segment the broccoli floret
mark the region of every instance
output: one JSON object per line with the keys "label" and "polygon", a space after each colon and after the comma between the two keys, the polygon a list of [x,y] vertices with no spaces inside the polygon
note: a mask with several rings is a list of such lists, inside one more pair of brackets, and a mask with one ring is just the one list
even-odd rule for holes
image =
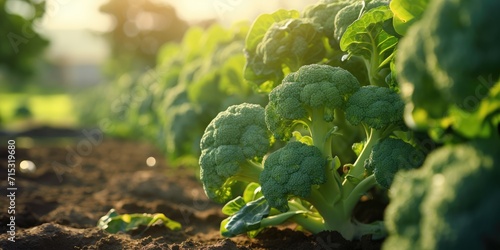
{"label": "broccoli floret", "polygon": [[270,131],[273,131],[275,137],[282,140],[287,140],[291,137],[294,127],[299,124],[305,125],[309,130],[314,144],[322,149],[329,150],[324,146],[330,144],[331,133],[334,128],[333,120],[336,109],[342,110],[349,96],[360,88],[359,82],[351,73],[341,68],[324,65],[307,65],[302,67],[296,72],[290,74],[285,77],[282,84],[273,89],[269,95],[269,102],[266,108],[266,123]]}
{"label": "broccoli floret", "polygon": [[295,141],[289,143],[284,147],[274,152],[267,157],[264,162],[264,169],[260,177],[260,182],[262,186],[262,191],[271,206],[276,208],[283,212],[288,211],[288,196],[291,195],[305,198],[310,195],[312,185],[316,185],[324,183],[326,179],[323,171],[327,162],[318,148]]}
{"label": "broccoli floret", "polygon": [[339,11],[335,17],[335,22],[334,20],[335,25],[334,36],[337,40],[337,41],[341,41],[340,40],[347,27],[360,17],[362,11],[364,6],[364,1],[357,1],[343,8]]}
{"label": "broccoli floret", "polygon": [[227,201],[231,196],[231,185],[238,181],[257,182],[262,169],[260,162],[271,146],[271,136],[266,127],[264,115],[264,108],[255,104],[244,103],[239,105],[230,106],[227,110],[218,114],[210,123],[206,129],[200,143],[201,153],[199,161],[200,167],[200,176],[207,196],[214,200],[221,202]]}
{"label": "broccoli floret", "polygon": [[498,139],[490,139],[473,141],[465,144],[445,146],[429,154],[422,168],[405,172],[397,173],[390,191],[391,202],[386,211],[387,225],[390,235],[384,243],[384,249],[498,249],[500,245],[498,238],[498,227],[500,223],[500,185],[498,181],[500,177],[500,155]]}
{"label": "broccoli floret", "polygon": [[399,94],[388,88],[375,86],[364,86],[351,96],[347,102],[346,109],[346,117],[349,122],[354,125],[363,124],[371,128],[380,130],[389,126],[399,126],[403,124],[404,103],[399,95]]}
{"label": "broccoli floret", "polygon": [[313,5],[308,6],[305,10],[303,16],[311,19],[313,23],[317,24],[321,27],[324,34],[329,40],[330,44],[332,48],[338,48],[338,40],[334,39],[335,23],[335,17],[337,12],[349,4],[349,2],[345,1],[337,1],[330,3],[320,3]]}
{"label": "broccoli floret", "polygon": [[272,87],[278,84],[283,78],[283,66],[288,67],[291,71],[295,71],[303,65],[320,62],[325,57],[326,49],[323,45],[323,34],[320,26],[307,19],[301,18],[290,18],[277,22],[270,26],[261,40],[255,47],[255,49],[249,49],[245,50],[247,61],[245,72],[245,78],[259,84],[267,80],[273,80]]}
{"label": "broccoli floret", "polygon": [[407,143],[400,139],[388,138],[381,141],[374,146],[369,159],[366,160],[364,166],[368,173],[373,173],[378,184],[387,189],[391,186],[394,176],[399,170],[409,170],[421,166],[424,159],[423,153],[408,143]]}
{"label": "broccoli floret", "polygon": [[363,86],[348,99],[346,106],[346,118],[352,125],[363,125],[365,129],[366,139],[363,149],[350,170],[349,177],[353,180],[361,180],[364,172],[364,163],[368,158],[373,148],[380,140],[388,137],[395,131],[404,127],[403,119],[404,103],[398,94],[389,88],[374,86]]}

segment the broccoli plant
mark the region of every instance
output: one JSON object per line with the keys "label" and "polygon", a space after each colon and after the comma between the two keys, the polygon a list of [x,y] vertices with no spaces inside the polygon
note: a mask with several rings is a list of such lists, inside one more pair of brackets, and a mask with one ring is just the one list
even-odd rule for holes
{"label": "broccoli plant", "polygon": [[[278,225],[286,221],[293,221],[306,230],[315,233],[327,230],[339,231],[347,240],[358,239],[364,235],[371,235],[375,238],[383,238],[386,233],[383,222],[363,223],[354,218],[353,211],[360,198],[378,184],[384,187],[389,187],[396,170],[419,167],[422,157],[417,148],[397,137],[395,132],[405,129],[403,122],[403,102],[397,93],[387,87],[371,86],[360,87],[358,80],[346,70],[333,66],[312,64],[304,66],[286,76],[280,84],[269,93],[269,102],[265,108],[257,105],[243,104],[232,106],[217,116],[206,129],[201,144],[202,154],[200,158],[201,176],[207,195],[214,200],[224,202],[235,196],[230,187],[237,182],[250,183],[253,191],[229,201],[223,209],[230,217],[221,223],[221,233],[227,237],[247,232],[253,235],[264,227]],[[343,134],[350,132],[354,128],[364,130],[366,137],[359,145],[363,146],[355,162],[349,164],[339,157],[332,147]],[[409,160],[407,156],[417,156]],[[392,159],[383,159],[388,156]]]}
{"label": "broccoli plant", "polygon": [[389,236],[384,243],[383,249],[500,249],[500,243],[498,239],[500,220],[500,186],[497,180],[500,176],[500,79],[499,75],[500,29],[494,20],[496,11],[500,6],[500,2],[495,0],[472,1],[468,0],[450,0],[420,1],[399,0],[392,2],[397,19],[394,24],[398,31],[405,34],[397,50],[396,68],[403,98],[406,102],[405,119],[411,128],[424,130],[437,142],[436,147],[428,156],[420,169],[397,173],[389,193],[390,201],[385,214]]}

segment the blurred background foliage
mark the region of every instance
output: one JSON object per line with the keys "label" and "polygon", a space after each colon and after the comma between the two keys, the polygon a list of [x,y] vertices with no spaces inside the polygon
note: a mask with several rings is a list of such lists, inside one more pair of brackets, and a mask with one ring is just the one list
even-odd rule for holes
{"label": "blurred background foliage", "polygon": [[[215,24],[206,29],[197,26],[189,29],[180,43],[169,43],[164,45],[158,53],[156,66],[140,75],[123,74],[112,84],[104,85],[100,88],[93,89],[80,99],[78,110],[83,111],[80,117],[82,122],[89,125],[101,122],[108,124],[106,132],[120,137],[137,138],[155,142],[166,154],[172,164],[195,165],[199,152],[199,141],[206,126],[217,113],[234,104],[248,102],[265,104],[265,96],[254,92],[251,86],[243,81],[243,69],[245,62],[243,52],[244,40],[249,27],[249,23],[238,23],[227,29]],[[110,111],[104,107],[86,108],[91,103],[111,107]],[[95,110],[104,110],[101,115],[96,115]],[[110,103],[102,100],[113,100]]]}
{"label": "blurred background foliage", "polygon": [[111,74],[121,73],[125,73],[145,65],[154,65],[158,51],[163,44],[169,42],[179,42],[185,32],[188,28],[187,22],[179,18],[175,10],[172,6],[148,0],[110,0],[100,7],[100,11],[112,17],[114,24],[114,28],[110,31],[104,34],[111,45],[111,61],[108,69]]}
{"label": "blurred background foliage", "polygon": [[246,60],[244,53],[245,39],[250,27],[250,22],[259,14],[279,8],[299,8],[308,4],[278,1],[264,5],[248,1],[237,2],[227,1],[204,2],[194,1],[177,2],[168,0],[93,0],[86,2],[63,0],[0,0],[0,34],[8,39],[0,45],[0,136],[42,126],[61,127],[75,129],[97,127],[109,136],[148,141],[153,143],[163,151],[172,165],[187,165],[196,166],[199,153],[199,140],[206,126],[216,114],[231,105],[246,102],[265,104],[267,100],[266,96],[255,91],[255,86],[245,81],[243,72]]}
{"label": "blurred background foliage", "polygon": [[[16,89],[22,88],[29,78],[35,75],[36,63],[40,63],[40,56],[44,49],[48,44],[48,40],[41,36],[35,29],[35,27],[44,13],[45,5],[45,1],[27,0],[20,0],[14,1],[0,0],[0,30],[2,34],[3,41],[0,45],[0,82],[9,81],[15,83],[11,85],[11,88]],[[18,8],[19,5],[24,10],[16,13],[9,10]]]}

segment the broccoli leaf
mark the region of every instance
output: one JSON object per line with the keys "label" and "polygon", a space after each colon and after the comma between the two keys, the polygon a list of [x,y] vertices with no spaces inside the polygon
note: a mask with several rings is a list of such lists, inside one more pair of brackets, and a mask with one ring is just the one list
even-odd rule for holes
{"label": "broccoli leaf", "polygon": [[259,184],[254,182],[250,182],[246,187],[243,193],[243,199],[245,202],[249,202],[261,197],[262,196],[261,189]]}
{"label": "broccoli leaf", "polygon": [[340,47],[343,51],[347,51],[349,56],[359,56],[366,60],[370,77],[370,83],[374,85],[381,85],[385,84],[384,79],[387,75],[378,75],[381,68],[386,65],[389,64],[394,55],[394,49],[398,42],[398,38],[390,34],[388,27],[392,25],[392,13],[388,6],[381,6],[364,13],[361,18],[357,20],[349,26],[343,35],[340,42]]}
{"label": "broccoli leaf", "polygon": [[162,221],[163,225],[171,230],[177,230],[181,229],[181,224],[177,222],[166,217],[163,213],[149,214],[124,214],[120,215],[112,208],[105,216],[101,217],[98,221],[97,227],[111,233],[126,232],[137,229],[140,226],[146,226],[146,229],[153,225],[158,221]]}
{"label": "broccoli leaf", "polygon": [[492,133],[496,133],[495,130],[500,123],[500,82],[497,82],[490,90],[489,95],[483,99],[481,101],[478,105],[478,109],[471,113],[465,111],[454,106],[450,107],[450,114],[454,122],[453,127],[455,131],[468,138],[474,138],[478,137],[485,138],[491,137]]}
{"label": "broccoli leaf", "polygon": [[231,201],[223,207],[223,212],[224,214],[232,213],[230,217],[225,219],[221,222],[220,229],[221,235],[227,237],[232,237],[245,232],[251,238],[255,237],[258,234],[265,228],[271,226],[279,225],[297,215],[307,213],[306,211],[296,210],[275,214],[276,210],[271,209],[265,197],[261,197],[245,204],[243,198],[239,197]]}
{"label": "broccoli leaf", "polygon": [[[258,199],[247,203],[237,212],[222,222],[220,230],[222,235],[226,237],[232,237],[249,231],[256,230],[260,228],[262,219],[268,216],[270,212],[270,207],[267,201],[263,196]],[[234,207],[240,205],[240,202],[233,203]]]}
{"label": "broccoli leaf", "polygon": [[240,196],[238,196],[224,205],[222,209],[222,213],[230,216],[236,213],[242,208],[246,205],[245,199]]}
{"label": "broccoli leaf", "polygon": [[393,21],[394,29],[401,35],[405,35],[409,27],[414,23],[419,20],[427,6],[429,0],[417,0],[419,1],[411,0],[394,0],[390,2],[390,8],[394,15]]}

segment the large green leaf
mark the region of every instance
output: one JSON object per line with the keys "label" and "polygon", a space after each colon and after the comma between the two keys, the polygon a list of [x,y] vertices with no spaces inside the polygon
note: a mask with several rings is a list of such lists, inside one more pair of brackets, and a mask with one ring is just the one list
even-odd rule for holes
{"label": "large green leaf", "polygon": [[394,49],[398,42],[398,38],[393,35],[392,18],[393,15],[388,6],[381,6],[364,13],[361,18],[357,20],[349,26],[341,38],[340,45],[341,49],[348,52],[349,56],[359,56],[365,59],[367,63],[370,76],[370,80],[371,84],[378,85],[385,84],[384,80],[386,75],[378,75],[381,68],[389,64],[394,55]]}
{"label": "large green leaf", "polygon": [[392,0],[389,6],[394,15],[393,22],[394,27],[397,33],[401,35],[405,35],[409,27],[414,23],[419,20],[427,6],[430,0]]}
{"label": "large green leaf", "polygon": [[177,222],[170,219],[161,213],[151,214],[124,214],[120,215],[112,208],[106,215],[100,218],[98,222],[97,227],[111,233],[126,232],[137,229],[140,226],[145,226],[148,228],[158,221],[161,221],[164,226],[172,230],[181,230],[181,224]]}
{"label": "large green leaf", "polygon": [[249,202],[237,212],[221,223],[221,234],[226,237],[232,237],[240,234],[259,229],[261,226],[261,222],[264,218],[268,216],[270,212],[270,207],[267,201],[264,197],[260,197],[260,198],[254,201]]}

